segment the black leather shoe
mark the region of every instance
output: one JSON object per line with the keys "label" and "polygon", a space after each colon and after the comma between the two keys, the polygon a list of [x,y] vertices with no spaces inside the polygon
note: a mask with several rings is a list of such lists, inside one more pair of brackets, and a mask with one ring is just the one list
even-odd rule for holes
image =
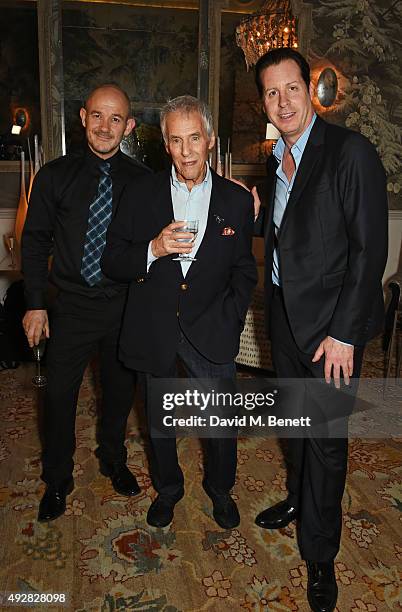
{"label": "black leather shoe", "polygon": [[38,521],[41,522],[52,521],[63,515],[66,509],[66,496],[73,491],[74,483],[72,478],[62,485],[47,485],[39,506],[38,517]]}
{"label": "black leather shoe", "polygon": [[152,503],[147,512],[147,523],[152,526],[157,527],[165,527],[172,522],[174,514],[174,508],[176,504],[182,497],[176,498],[162,495],[158,495]]}
{"label": "black leather shoe", "polygon": [[205,491],[210,498],[213,504],[213,515],[216,522],[222,529],[232,529],[238,526],[240,522],[240,515],[236,504],[229,493],[221,494],[216,493],[210,486],[207,481],[203,481],[203,487]]}
{"label": "black leather shoe", "polygon": [[285,527],[291,522],[297,518],[297,511],[294,507],[290,506],[287,500],[284,500],[271,507],[266,509],[257,515],[255,522],[258,526],[267,529],[277,529]]}
{"label": "black leather shoe", "polygon": [[335,577],[334,564],[332,561],[328,562],[316,562],[306,561],[308,576],[307,593],[308,601],[313,612],[333,612],[336,606],[338,591],[337,585]]}
{"label": "black leather shoe", "polygon": [[126,464],[117,464],[111,465],[100,461],[100,473],[105,476],[110,478],[115,491],[121,495],[128,497],[138,495],[141,490],[135,477],[129,469]]}

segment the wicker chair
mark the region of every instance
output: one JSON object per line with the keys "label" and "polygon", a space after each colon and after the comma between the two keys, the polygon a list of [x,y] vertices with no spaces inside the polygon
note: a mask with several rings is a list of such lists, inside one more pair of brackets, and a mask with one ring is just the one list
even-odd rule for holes
{"label": "wicker chair", "polygon": [[244,329],[241,335],[239,352],[236,358],[236,363],[265,370],[272,370],[272,366],[270,345],[266,337],[265,325],[264,302],[264,293],[262,289],[256,287],[246,318]]}

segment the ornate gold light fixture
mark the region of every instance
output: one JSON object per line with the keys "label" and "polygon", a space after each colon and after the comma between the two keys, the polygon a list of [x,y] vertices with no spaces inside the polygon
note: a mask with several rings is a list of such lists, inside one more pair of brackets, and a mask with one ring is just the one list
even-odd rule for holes
{"label": "ornate gold light fixture", "polygon": [[298,44],[296,30],[296,20],[293,15],[291,9],[290,0],[267,0],[260,11],[242,20],[236,29],[236,43],[244,52],[247,68],[247,70],[258,61],[259,57],[271,49],[279,47],[290,47],[297,48]]}

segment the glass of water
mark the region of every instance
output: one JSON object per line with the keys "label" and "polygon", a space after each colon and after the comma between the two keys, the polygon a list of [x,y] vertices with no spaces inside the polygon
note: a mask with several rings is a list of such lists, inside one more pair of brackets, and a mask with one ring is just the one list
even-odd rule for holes
{"label": "glass of water", "polygon": [[[186,232],[194,234],[192,238],[181,238],[176,241],[181,242],[187,242],[189,243],[194,242],[198,233],[199,224],[199,220],[187,220],[185,226],[172,230],[175,232]],[[179,254],[179,255],[172,259],[175,261],[197,261],[191,254],[183,254]]]}

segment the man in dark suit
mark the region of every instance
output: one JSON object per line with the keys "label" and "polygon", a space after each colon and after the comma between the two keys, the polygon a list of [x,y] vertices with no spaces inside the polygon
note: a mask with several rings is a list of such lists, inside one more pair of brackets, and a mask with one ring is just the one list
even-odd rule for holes
{"label": "man in dark suit", "polygon": [[[382,276],[387,258],[387,206],[385,173],[375,149],[362,135],[325,122],[314,113],[309,66],[303,57],[293,49],[275,49],[261,57],[256,66],[256,82],[269,121],[282,133],[273,154],[268,161],[268,207],[259,218],[265,238],[266,286],[265,290],[268,330],[272,343],[273,361],[278,377],[334,380],[335,386],[349,385],[351,377],[359,377],[364,344],[381,330],[383,314]],[[300,548],[308,570],[308,598],[312,610],[321,612],[334,610],[337,598],[337,588],[334,572],[334,559],[339,549],[342,522],[341,503],[345,482],[347,462],[347,440],[343,438],[307,439],[289,439],[288,452],[289,466],[287,499],[261,512],[255,522],[263,528],[280,528],[297,518]]]}
{"label": "man in dark suit", "polygon": [[[37,345],[42,334],[49,338],[46,357],[48,382],[44,408],[43,433],[42,478],[47,486],[39,508],[38,521],[54,520],[66,511],[66,495],[73,490],[73,456],[75,448],[75,417],[78,394],[85,368],[94,352],[99,349],[102,392],[102,408],[98,431],[98,456],[102,474],[111,478],[114,489],[122,495],[136,495],[140,491],[135,477],[126,466],[127,451],[124,445],[127,419],[134,397],[134,374],[122,365],[117,359],[117,344],[127,292],[127,284],[113,282],[102,275],[99,262],[105,243],[106,230],[128,183],[149,170],[120,152],[120,141],[133,130],[135,122],[131,115],[129,98],[125,92],[114,84],[105,84],[92,91],[80,113],[87,140],[87,149],[52,160],[40,170],[34,181],[22,243],[22,260],[27,308],[23,324],[30,347]],[[53,257],[49,280],[59,289],[49,325],[45,295],[48,277],[48,260],[51,253]]]}
{"label": "man in dark suit", "polygon": [[[152,384],[152,376],[164,377],[175,376],[177,359],[181,362],[188,376],[195,378],[235,378],[234,359],[238,352],[239,340],[252,291],[257,279],[255,262],[251,250],[254,211],[252,198],[246,190],[220,177],[211,170],[207,162],[209,152],[215,144],[211,113],[204,103],[190,96],[182,96],[169,102],[161,111],[161,126],[166,149],[173,161],[171,168],[141,182],[126,192],[117,216],[110,227],[101,266],[107,275],[121,282],[131,281],[120,343],[120,355],[126,366],[148,373],[148,385]],[[204,489],[213,501],[215,521],[226,530],[239,524],[238,508],[229,493],[235,482],[237,438],[209,439]],[[176,439],[155,438],[150,431],[153,454],[152,475],[158,495],[148,511],[147,520],[150,525],[161,527],[168,525],[173,518],[174,506],[183,495],[183,475],[177,460]],[[193,244],[179,242],[192,237],[191,233],[180,231],[184,220],[199,219],[199,232]],[[196,261],[178,261],[171,255],[191,253]],[[148,406],[148,422],[152,417],[152,406]],[[132,206],[134,199],[140,205]]]}

